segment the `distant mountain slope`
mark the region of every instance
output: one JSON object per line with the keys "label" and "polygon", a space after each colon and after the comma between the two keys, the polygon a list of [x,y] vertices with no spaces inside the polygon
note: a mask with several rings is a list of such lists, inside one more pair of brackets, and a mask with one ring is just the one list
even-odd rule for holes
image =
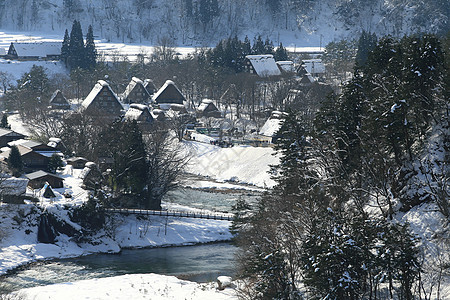
{"label": "distant mountain slope", "polygon": [[85,32],[89,24],[93,24],[95,34],[105,39],[113,41],[149,43],[155,44],[164,37],[168,37],[174,45],[213,45],[222,38],[236,34],[242,38],[247,34],[251,39],[257,34],[261,34],[264,38],[268,37],[276,43],[280,40],[286,45],[294,45],[301,46],[325,44],[335,39],[357,36],[362,29],[375,32],[379,35],[391,34],[397,36],[418,32],[445,32],[449,30],[449,15],[450,7],[447,0],[324,0],[318,1],[304,0],[177,0],[8,0],[0,0],[0,30],[60,32],[62,37],[64,28],[70,29],[74,19],[80,20]]}

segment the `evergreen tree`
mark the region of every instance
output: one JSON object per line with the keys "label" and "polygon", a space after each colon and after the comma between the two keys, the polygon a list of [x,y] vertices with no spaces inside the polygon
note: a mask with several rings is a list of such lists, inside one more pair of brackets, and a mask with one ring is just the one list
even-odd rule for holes
{"label": "evergreen tree", "polygon": [[68,30],[66,29],[65,31],[64,38],[62,43],[60,60],[64,63],[67,68],[68,65],[68,61],[70,50],[70,40]]}
{"label": "evergreen tree", "polygon": [[264,43],[264,50],[263,54],[274,54],[274,49],[273,42],[267,37]]}
{"label": "evergreen tree", "polygon": [[9,129],[11,128],[8,122],[7,115],[5,114],[3,114],[0,122],[0,127],[3,128]]}
{"label": "evergreen tree", "polygon": [[20,177],[23,171],[24,167],[21,155],[17,147],[18,146],[12,146],[8,158],[7,162],[10,170],[15,177]]}
{"label": "evergreen tree", "polygon": [[280,43],[274,54],[274,59],[277,61],[284,61],[288,60],[288,57],[286,49],[283,46],[281,42]]}
{"label": "evergreen tree", "polygon": [[244,225],[248,223],[250,217],[249,216],[249,212],[250,214],[251,207],[243,198],[239,197],[235,204],[232,206],[232,210],[234,214],[233,217],[232,224],[230,227],[230,232],[234,235],[238,234],[242,226],[246,226]]}
{"label": "evergreen tree", "polygon": [[359,39],[357,47],[359,47],[358,48],[355,59],[356,65],[360,67],[364,67],[367,61],[369,53],[376,47],[377,43],[377,38],[375,33],[369,33],[363,30],[363,31]]}
{"label": "evergreen tree", "polygon": [[249,36],[245,36],[242,47],[242,55],[244,56],[252,54],[251,42],[250,41],[248,37]]}
{"label": "evergreen tree", "polygon": [[69,50],[68,59],[68,64],[71,69],[79,67],[83,67],[84,57],[85,53],[84,48],[84,43],[82,31],[81,26],[79,21],[74,20],[71,31],[70,36]]}
{"label": "evergreen tree", "polygon": [[47,168],[48,172],[52,173],[56,173],[56,171],[64,167],[64,164],[61,157],[58,155],[54,154],[50,157]]}
{"label": "evergreen tree", "polygon": [[35,97],[40,97],[48,95],[49,91],[49,79],[47,74],[43,66],[33,65],[29,72],[24,73],[18,81],[18,89],[26,90],[34,94]]}
{"label": "evergreen tree", "polygon": [[84,63],[85,68],[91,70],[95,68],[96,62],[96,58],[97,54],[94,41],[94,37],[92,25],[89,25],[88,31],[86,37],[85,52],[85,56],[84,61],[85,59],[85,65]]}
{"label": "evergreen tree", "polygon": [[258,35],[258,36],[254,38],[254,40],[252,48],[252,54],[256,55],[259,54],[265,54],[265,48],[264,43],[262,40],[262,39],[261,35]]}

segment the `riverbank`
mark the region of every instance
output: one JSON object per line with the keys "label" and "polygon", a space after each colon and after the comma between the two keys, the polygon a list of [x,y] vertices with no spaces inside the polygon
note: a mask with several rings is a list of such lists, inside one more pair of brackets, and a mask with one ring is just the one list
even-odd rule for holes
{"label": "riverbank", "polygon": [[227,288],[223,290],[217,290],[217,283],[211,283],[199,284],[192,282],[179,279],[173,276],[168,276],[153,274],[129,274],[120,276],[79,281],[68,284],[58,284],[22,290],[14,294],[21,298],[38,300],[41,299],[64,299],[68,300],[89,299],[190,299],[194,300],[203,299],[208,300],[212,299],[217,300],[237,299],[234,288]]}
{"label": "riverbank", "polygon": [[[227,221],[180,218],[169,218],[156,216],[144,217],[131,215],[127,216],[119,215],[109,218],[106,228],[101,230],[84,243],[76,242],[69,236],[62,234],[57,236],[55,244],[37,243],[37,234],[38,228],[37,224],[38,212],[33,210],[30,205],[4,205],[0,206],[0,229],[3,235],[0,245],[0,274],[4,274],[9,270],[36,260],[45,260],[59,258],[73,257],[98,253],[118,253],[124,248],[160,247],[188,245],[218,241],[228,241],[232,238],[229,228],[231,222]],[[65,214],[63,205],[56,203],[46,205],[46,210],[63,218]],[[18,224],[19,214],[25,220]]]}

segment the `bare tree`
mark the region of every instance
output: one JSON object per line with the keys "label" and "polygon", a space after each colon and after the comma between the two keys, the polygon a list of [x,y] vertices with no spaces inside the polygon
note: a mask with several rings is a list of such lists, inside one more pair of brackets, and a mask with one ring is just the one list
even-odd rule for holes
{"label": "bare tree", "polygon": [[159,37],[157,43],[158,45],[154,48],[152,56],[153,60],[158,61],[169,61],[174,59],[176,53],[173,40],[170,37],[164,36],[160,38]]}
{"label": "bare tree", "polygon": [[177,186],[177,181],[182,173],[189,160],[189,156],[182,148],[180,143],[166,130],[157,128],[150,133],[144,136],[144,141],[146,145],[148,170],[147,187],[147,197],[144,207],[150,209],[161,209],[161,200],[165,194]]}

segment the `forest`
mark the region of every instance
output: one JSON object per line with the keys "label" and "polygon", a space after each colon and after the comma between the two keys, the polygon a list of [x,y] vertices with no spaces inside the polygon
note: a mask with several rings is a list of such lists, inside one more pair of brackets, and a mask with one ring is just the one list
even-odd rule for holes
{"label": "forest", "polygon": [[[382,36],[377,42],[371,34],[361,36],[352,79],[344,85],[341,93],[329,95],[313,118],[304,112],[290,110],[278,134],[279,138],[275,148],[281,156],[280,164],[272,167],[273,176],[277,183],[276,187],[264,195],[253,209],[243,201],[237,203],[233,230],[238,233],[237,240],[242,249],[239,259],[240,274],[246,284],[240,291],[243,299],[404,299],[429,298],[433,289],[439,288],[440,278],[448,273],[448,247],[449,193],[448,185],[449,135],[449,38],[440,39],[432,35],[412,36],[397,39]],[[425,260],[417,238],[411,234],[408,225],[396,221],[396,215],[425,203],[433,203],[446,221],[441,230],[436,233],[437,246],[443,256]],[[424,285],[424,278],[433,278],[431,286]]]}

